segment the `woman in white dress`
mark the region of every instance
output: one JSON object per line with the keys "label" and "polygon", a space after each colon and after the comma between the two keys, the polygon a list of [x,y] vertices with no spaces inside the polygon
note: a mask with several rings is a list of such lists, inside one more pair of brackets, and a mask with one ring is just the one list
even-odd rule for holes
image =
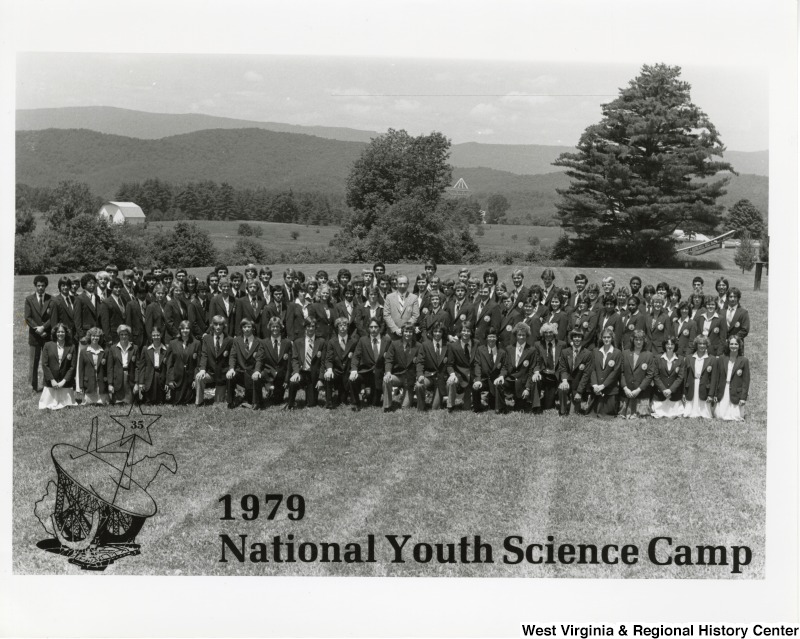
{"label": "woman in white dress", "polygon": [[715,418],[730,421],[742,421],[745,417],[745,407],[748,396],[750,383],[749,364],[747,357],[739,354],[742,349],[742,340],[737,336],[731,336],[727,341],[723,355],[718,358],[718,380],[716,394],[718,404],[715,411]]}
{"label": "woman in white dress", "polygon": [[683,402],[684,364],[683,359],[675,354],[677,342],[674,337],[667,337],[663,342],[664,353],[656,357],[655,385],[656,389],[652,404],[653,417],[660,418],[664,417],[671,418],[683,416],[684,408]]}
{"label": "woman in white dress", "polygon": [[699,335],[694,338],[695,353],[686,357],[684,396],[684,417],[711,419],[717,384],[717,358],[708,353],[709,339],[705,336]]}
{"label": "woman in white dress", "polygon": [[44,385],[39,404],[40,409],[49,409],[54,410],[76,405],[74,394],[75,376],[77,359],[75,346],[70,343],[71,339],[68,328],[62,323],[58,323],[52,330],[52,341],[45,343],[42,353],[41,365],[44,377]]}
{"label": "woman in white dress", "polygon": [[77,373],[76,391],[84,394],[83,403],[106,405],[109,401],[108,394],[106,390],[106,353],[100,343],[103,333],[100,328],[94,327],[87,331],[86,336],[90,343],[82,352],[79,358]]}

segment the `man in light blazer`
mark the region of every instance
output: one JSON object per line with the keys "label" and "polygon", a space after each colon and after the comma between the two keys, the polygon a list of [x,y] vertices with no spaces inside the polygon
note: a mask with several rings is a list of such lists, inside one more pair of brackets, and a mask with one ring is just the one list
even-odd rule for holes
{"label": "man in light blazer", "polygon": [[390,336],[396,340],[402,338],[402,327],[407,324],[416,325],[420,313],[418,296],[408,293],[408,278],[404,275],[397,277],[397,291],[387,295],[384,305],[384,319]]}

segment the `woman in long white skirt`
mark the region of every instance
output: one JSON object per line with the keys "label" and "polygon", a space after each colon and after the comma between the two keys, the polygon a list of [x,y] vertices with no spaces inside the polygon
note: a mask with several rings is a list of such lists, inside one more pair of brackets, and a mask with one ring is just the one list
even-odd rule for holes
{"label": "woman in long white skirt", "polygon": [[686,358],[685,374],[684,417],[703,418],[712,419],[712,408],[717,385],[717,358],[708,353],[709,339],[703,335],[697,335],[694,340],[695,353]]}
{"label": "woman in long white skirt", "polygon": [[684,363],[682,358],[678,357],[675,353],[677,342],[674,337],[667,337],[663,342],[664,353],[656,359],[655,383],[656,389],[652,403],[653,417],[660,418],[665,417],[669,418],[682,417],[684,409],[683,401]]}
{"label": "woman in long white skirt", "polygon": [[76,405],[74,394],[75,372],[77,359],[75,346],[69,343],[70,339],[69,330],[63,323],[59,323],[53,328],[52,335],[53,341],[47,342],[43,347],[41,364],[44,377],[44,385],[39,404],[39,409],[49,409],[54,410]]}
{"label": "woman in long white skirt", "polygon": [[737,336],[731,336],[727,341],[724,353],[718,360],[718,379],[716,395],[718,401],[715,413],[716,418],[728,421],[742,421],[745,417],[745,407],[748,396],[750,383],[749,364],[748,358],[740,354],[742,347],[742,340]]}

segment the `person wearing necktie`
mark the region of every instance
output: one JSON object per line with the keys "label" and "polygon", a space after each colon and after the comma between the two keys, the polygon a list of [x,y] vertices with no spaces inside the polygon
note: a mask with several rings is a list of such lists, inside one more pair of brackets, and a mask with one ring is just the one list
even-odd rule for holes
{"label": "person wearing necktie", "polygon": [[402,326],[402,339],[393,341],[386,352],[384,358],[385,373],[383,378],[384,386],[383,408],[385,412],[390,412],[393,408],[393,390],[398,385],[402,390],[401,407],[405,408],[411,405],[411,399],[415,386],[416,361],[420,351],[420,345],[415,342],[415,325],[409,322]]}
{"label": "person wearing necktie", "polygon": [[526,390],[529,374],[533,362],[534,348],[527,345],[530,329],[524,322],[519,322],[514,328],[513,332],[515,337],[516,343],[507,347],[507,373],[504,377],[503,386],[506,405],[512,404],[515,411],[524,411],[528,403],[527,399],[530,392]]}
{"label": "person wearing necktie", "polygon": [[245,396],[243,406],[256,410],[260,408],[262,403],[262,384],[261,373],[264,359],[263,346],[261,342],[254,334],[255,323],[246,317],[241,322],[239,329],[241,334],[234,339],[231,345],[228,361],[229,368],[226,377],[228,381],[228,407],[233,408],[235,404],[236,391],[236,385],[244,386]]}
{"label": "person wearing necktie", "polygon": [[570,334],[571,346],[562,350],[556,370],[556,374],[560,381],[558,388],[559,406],[559,414],[566,417],[574,407],[576,415],[582,413],[581,401],[588,385],[592,358],[591,351],[583,347],[585,340],[585,334],[580,330],[573,330]]}
{"label": "person wearing necktie", "polygon": [[387,346],[393,340],[388,336],[381,337],[382,323],[376,318],[371,318],[367,325],[368,334],[359,339],[355,348],[351,359],[349,380],[350,386],[352,410],[356,411],[360,410],[360,398],[362,390],[369,395],[370,403],[374,406],[379,406],[381,393],[383,373],[383,361]]}
{"label": "person wearing necktie", "polygon": [[210,332],[201,338],[201,346],[196,379],[196,392],[195,403],[198,407],[203,405],[205,401],[205,392],[207,387],[214,388],[214,405],[225,405],[227,397],[227,383],[226,374],[230,351],[233,340],[227,334],[226,318],[220,315],[216,315],[211,318]]}
{"label": "person wearing necktie", "polygon": [[474,412],[481,412],[484,405],[494,409],[499,413],[504,412],[505,407],[501,390],[507,370],[506,365],[506,350],[498,346],[498,337],[496,329],[490,328],[486,336],[486,344],[478,347],[474,361],[474,367],[472,389],[472,407]]}
{"label": "person wearing necktie", "polygon": [[49,283],[48,278],[43,275],[37,275],[34,279],[35,293],[26,298],[25,303],[24,318],[28,328],[29,360],[29,370],[28,379],[34,392],[40,392],[39,380],[39,365],[43,347],[50,337],[51,322],[50,297],[45,291]]}
{"label": "person wearing necktie", "polygon": [[550,409],[555,408],[559,388],[557,368],[561,355],[563,344],[556,339],[559,326],[554,323],[546,323],[541,328],[542,341],[536,343],[534,347],[532,374],[528,380],[524,397],[531,397],[534,411],[539,412]]}
{"label": "person wearing necktie", "polygon": [[421,411],[425,410],[427,392],[433,390],[433,396],[431,406],[434,411],[443,407],[443,399],[447,396],[446,377],[446,350],[447,346],[444,340],[444,325],[440,322],[435,322],[430,330],[431,339],[423,342],[417,359],[416,367],[417,381],[416,385],[417,401],[417,408]]}
{"label": "person wearing necktie", "polygon": [[61,322],[68,329],[71,337],[74,337],[75,329],[74,304],[71,294],[71,279],[66,276],[59,278],[57,286],[59,294],[51,299],[51,327]]}
{"label": "person wearing necktie", "polygon": [[446,383],[448,392],[448,412],[454,412],[457,395],[463,393],[463,410],[470,410],[472,406],[472,390],[474,366],[477,344],[472,338],[473,330],[470,320],[466,320],[462,324],[459,339],[450,344],[447,353],[447,371],[448,375]]}
{"label": "person wearing necktie", "polygon": [[118,328],[120,324],[124,324],[126,317],[125,308],[120,294],[123,286],[121,279],[115,278],[109,285],[110,292],[101,304],[99,309],[100,325],[103,331],[106,345],[110,346],[118,342]]}
{"label": "person wearing necktie", "polygon": [[356,346],[357,340],[348,337],[348,332],[350,328],[350,318],[340,316],[334,322],[335,335],[330,338],[326,344],[324,370],[323,376],[326,395],[325,409],[331,409],[335,407],[333,396],[335,390],[338,404],[349,402],[350,391],[349,374],[351,357]]}
{"label": "person wearing necktie", "polygon": [[750,325],[749,312],[740,306],[741,292],[738,287],[731,287],[727,293],[727,299],[728,307],[725,312],[726,326],[726,340],[734,336],[739,338],[742,342],[739,355],[744,355],[744,341],[749,333]]}
{"label": "person wearing necktie", "polygon": [[293,342],[292,371],[290,382],[287,409],[291,410],[296,407],[296,396],[298,389],[302,387],[305,393],[306,407],[316,407],[318,390],[324,386],[323,352],[326,344],[325,340],[316,335],[316,322],[310,317],[304,320],[305,335]]}

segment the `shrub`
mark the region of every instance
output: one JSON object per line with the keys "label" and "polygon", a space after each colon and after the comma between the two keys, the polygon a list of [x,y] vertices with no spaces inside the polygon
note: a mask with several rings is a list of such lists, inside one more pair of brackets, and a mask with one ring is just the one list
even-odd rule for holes
{"label": "shrub", "polygon": [[300,234],[299,233],[298,231],[292,231],[290,234],[290,235],[293,240],[297,240],[298,239]]}
{"label": "shrub", "polygon": [[265,263],[269,262],[267,249],[258,241],[248,237],[244,237],[237,240],[233,248],[223,252],[221,256],[223,262],[232,264]]}
{"label": "shrub", "polygon": [[193,223],[179,222],[170,232],[156,236],[153,242],[155,252],[164,263],[185,267],[192,267],[209,265],[217,261],[217,253],[209,234]]}

